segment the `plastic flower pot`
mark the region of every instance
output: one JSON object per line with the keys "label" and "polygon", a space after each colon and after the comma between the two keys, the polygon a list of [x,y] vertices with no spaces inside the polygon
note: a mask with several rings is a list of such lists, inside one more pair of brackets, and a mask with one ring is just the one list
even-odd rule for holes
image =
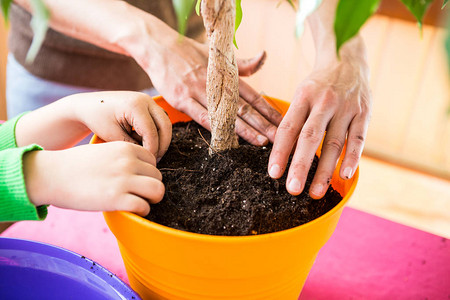
{"label": "plastic flower pot", "polygon": [[[352,194],[357,183],[359,171],[357,170],[352,179],[343,181],[335,170],[331,183],[344,199],[331,210],[315,220],[294,228],[273,233],[251,236],[213,236],[187,232],[167,227],[147,220],[134,214],[126,212],[105,212],[104,216],[109,227],[117,239],[132,288],[144,299],[297,299],[309,272],[320,249],[327,241],[334,231],[344,206]],[[172,122],[189,121],[189,117],[179,112],[170,106],[160,97],[154,98],[167,112]],[[271,98],[267,98],[279,111],[286,112],[289,103]],[[103,142],[95,137],[92,143]]]}

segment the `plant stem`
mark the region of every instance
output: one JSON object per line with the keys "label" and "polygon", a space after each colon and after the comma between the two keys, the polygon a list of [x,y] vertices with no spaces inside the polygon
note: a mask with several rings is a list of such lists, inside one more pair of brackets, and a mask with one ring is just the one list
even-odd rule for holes
{"label": "plant stem", "polygon": [[209,116],[211,125],[211,149],[209,150],[210,156],[214,153],[238,147],[238,143],[237,136],[235,132],[235,125],[237,113],[237,103],[239,95],[239,82],[238,71],[235,59],[233,44],[233,40],[235,20],[235,0],[203,0],[201,6],[202,13],[204,24],[209,40],[209,55],[207,75],[207,85],[206,90]]}

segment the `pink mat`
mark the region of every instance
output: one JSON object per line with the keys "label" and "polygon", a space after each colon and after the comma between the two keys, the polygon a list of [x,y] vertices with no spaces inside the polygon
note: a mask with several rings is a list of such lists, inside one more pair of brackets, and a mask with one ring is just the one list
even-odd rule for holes
{"label": "pink mat", "polygon": [[[450,299],[450,240],[408,227],[349,208],[345,208],[335,233],[319,254],[299,299],[438,299]],[[50,207],[48,218],[43,222],[21,222],[14,225],[0,236],[21,238],[44,242],[70,249],[99,263],[126,281],[126,274],[115,239],[104,221],[101,213],[92,213],[71,211]]]}

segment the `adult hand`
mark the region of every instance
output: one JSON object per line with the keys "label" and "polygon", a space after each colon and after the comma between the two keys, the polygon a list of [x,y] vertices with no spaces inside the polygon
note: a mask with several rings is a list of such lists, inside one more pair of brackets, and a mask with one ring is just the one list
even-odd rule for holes
{"label": "adult hand", "polygon": [[118,210],[134,212],[142,216],[148,215],[150,208],[149,203],[158,203],[163,197],[165,189],[161,181],[162,177],[160,171],[155,167],[156,161],[155,156],[149,151],[140,146],[123,142],[113,142],[101,144],[86,145],[58,151],[33,151],[24,155],[24,174],[27,192],[32,203],[37,206],[44,205],[52,205],[63,208],[92,211],[113,211]]}
{"label": "adult hand", "polygon": [[[142,60],[138,54],[133,56],[149,75],[155,88],[172,106],[188,115],[205,128],[210,129],[209,117],[207,112],[206,87],[207,62],[208,58],[208,47],[186,37],[179,39],[176,32],[170,43],[161,41],[158,50],[151,52],[151,61]],[[258,93],[242,80],[240,80],[239,89],[238,118],[236,122],[236,133],[250,143],[256,145],[263,145],[274,141],[277,126],[282,119],[281,115],[266,102],[259,93]],[[248,76],[256,72],[264,62],[266,54],[263,52],[254,58],[247,60],[237,60],[238,69],[241,76]]]}
{"label": "adult hand", "polygon": [[77,117],[81,122],[105,141],[126,141],[136,144],[140,144],[158,158],[161,158],[168,148],[171,140],[172,132],[172,127],[171,122],[167,115],[162,108],[157,105],[151,97],[143,93],[123,91],[114,91],[110,92],[98,92],[74,95],[65,100],[72,103]]}
{"label": "adult hand", "polygon": [[340,169],[340,178],[347,179],[352,177],[357,167],[363,148],[369,122],[372,102],[368,83],[368,69],[365,61],[343,56],[341,61],[328,62],[324,65],[317,65],[314,71],[298,86],[289,109],[279,126],[272,152],[270,156],[268,169],[271,177],[276,178],[281,177],[287,166],[289,155],[294,152],[287,179],[286,189],[293,195],[298,195],[303,191],[306,178],[315,154],[326,132],[323,142],[322,151],[318,167],[309,192],[312,198],[318,199],[323,197],[327,190],[338,159],[344,147],[347,138],[345,156]]}

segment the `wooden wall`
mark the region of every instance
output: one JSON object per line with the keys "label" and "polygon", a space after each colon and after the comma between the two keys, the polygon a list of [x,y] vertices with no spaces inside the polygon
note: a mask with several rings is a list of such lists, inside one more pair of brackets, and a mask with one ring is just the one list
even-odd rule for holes
{"label": "wooden wall", "polygon": [[[430,173],[446,178],[450,178],[450,117],[447,113],[450,103],[449,79],[443,44],[444,28],[424,25],[422,39],[415,23],[409,22],[376,14],[364,27],[362,33],[367,46],[371,71],[371,86],[374,97],[373,113],[364,154]],[[290,101],[297,85],[311,70],[314,59],[314,48],[311,35],[308,28],[300,39],[296,39],[294,33],[295,13],[289,5],[283,3],[277,8],[278,1],[270,0],[246,0],[242,2],[244,17],[237,34],[238,57],[250,57],[262,49],[267,51],[268,57],[263,69],[248,80],[256,90],[272,96]]]}
{"label": "wooden wall", "polygon": [[[450,105],[449,80],[443,45],[444,29],[437,27],[425,25],[422,39],[415,24],[377,14],[363,28],[362,33],[367,45],[371,70],[371,85],[374,97],[373,114],[366,143],[365,154],[420,170],[446,178],[450,178],[450,116],[446,113]],[[263,49],[267,51],[268,58],[262,70],[247,80],[257,91],[290,101],[297,85],[311,70],[315,55],[311,35],[308,28],[300,39],[294,37],[295,12],[284,1],[277,9],[277,0],[246,0],[242,2],[244,17],[237,34],[238,50],[238,57],[251,57]],[[6,119],[5,102],[6,33],[3,20],[0,20],[0,119]]]}

